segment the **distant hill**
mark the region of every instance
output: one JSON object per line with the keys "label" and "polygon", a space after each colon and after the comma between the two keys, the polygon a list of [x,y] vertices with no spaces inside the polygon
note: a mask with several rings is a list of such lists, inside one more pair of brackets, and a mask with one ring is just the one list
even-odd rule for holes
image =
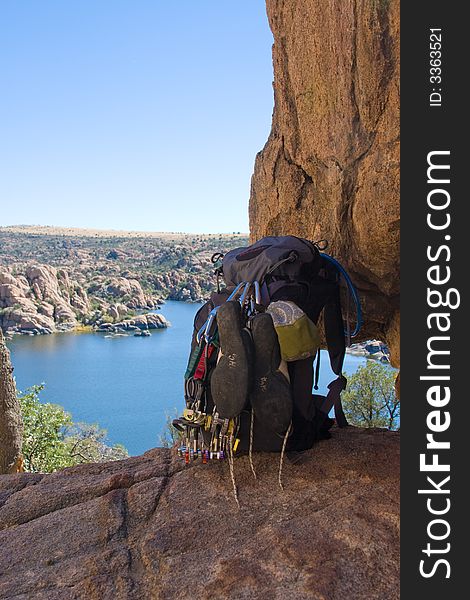
{"label": "distant hill", "polygon": [[108,230],[88,228],[50,226],[36,225],[11,225],[9,226],[0,226],[0,232],[36,235],[79,237],[122,238],[148,238],[171,239],[183,239],[195,236],[201,236],[209,239],[222,237],[235,238],[246,238],[248,233],[235,232],[228,234],[213,233],[209,234],[195,234],[179,232],[156,232],[117,230]]}

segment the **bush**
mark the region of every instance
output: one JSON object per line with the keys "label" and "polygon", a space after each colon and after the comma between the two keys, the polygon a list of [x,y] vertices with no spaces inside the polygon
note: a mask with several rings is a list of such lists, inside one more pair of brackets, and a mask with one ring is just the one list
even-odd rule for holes
{"label": "bush", "polygon": [[107,446],[106,441],[107,432],[95,424],[74,423],[70,415],[61,406],[53,404],[40,402],[39,395],[43,389],[44,385],[36,385],[19,395],[24,425],[23,454],[25,465],[25,470],[31,472],[52,472],[67,467],[88,462],[101,462],[126,458],[128,454],[126,449],[121,445]]}
{"label": "bush", "polygon": [[173,419],[177,418],[180,414],[177,408],[175,407],[172,413],[166,413],[165,425],[164,429],[162,433],[159,437],[159,446],[166,448],[172,448],[176,444],[182,440],[182,433],[173,426],[172,423]]}
{"label": "bush", "polygon": [[369,360],[365,366],[360,368],[349,378],[347,387],[342,396],[344,411],[350,423],[357,426],[366,427],[381,427],[393,430],[399,428],[400,412],[400,402],[395,393],[395,384],[396,372],[389,367]]}

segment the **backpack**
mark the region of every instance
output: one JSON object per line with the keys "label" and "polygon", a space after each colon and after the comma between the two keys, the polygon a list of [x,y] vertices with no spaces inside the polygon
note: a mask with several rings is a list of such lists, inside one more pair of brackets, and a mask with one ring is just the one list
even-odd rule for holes
{"label": "backpack", "polygon": [[[329,436],[328,430],[333,422],[328,415],[333,406],[338,427],[347,427],[347,422],[342,409],[340,395],[346,384],[342,371],[347,341],[358,333],[362,323],[361,308],[357,293],[347,273],[335,259],[323,252],[327,245],[325,241],[313,242],[293,236],[268,236],[247,247],[235,248],[224,255],[217,253],[211,258],[216,267],[217,289],[195,315],[190,356],[184,378],[186,408],[181,418],[173,420],[173,425],[181,432],[182,442],[178,452],[187,464],[199,457],[204,464],[211,459],[232,459],[237,450],[248,450],[253,473],[251,450],[279,451],[283,454],[286,449],[303,450],[311,447],[315,440]],[[241,396],[247,395],[246,402],[221,410],[213,396],[219,397],[225,381],[229,381],[229,394],[235,395],[243,385],[250,385],[250,364],[255,362],[250,348],[257,330],[268,329],[273,320],[266,313],[267,306],[279,301],[294,302],[315,325],[322,319],[331,367],[337,378],[329,384],[327,397],[312,393],[313,358],[288,364],[295,378],[290,383],[293,398],[289,407],[281,409],[273,432],[268,421],[276,420],[276,405],[270,404],[270,413],[259,412],[264,417],[254,419],[255,410],[249,400],[249,386]],[[227,327],[226,323],[233,323],[233,329],[238,329],[237,342],[241,352],[245,352],[245,365],[234,380],[219,379],[218,372],[230,367],[231,356],[223,356],[218,329]],[[341,277],[346,283],[348,292],[356,307],[356,325],[352,332],[348,320],[345,329],[342,315],[340,285]],[[320,353],[317,349],[314,388],[318,389]],[[277,338],[268,341],[269,351],[276,355]],[[302,395],[303,408],[296,400]],[[295,369],[306,376],[296,376]],[[226,285],[220,288],[221,277]]]}

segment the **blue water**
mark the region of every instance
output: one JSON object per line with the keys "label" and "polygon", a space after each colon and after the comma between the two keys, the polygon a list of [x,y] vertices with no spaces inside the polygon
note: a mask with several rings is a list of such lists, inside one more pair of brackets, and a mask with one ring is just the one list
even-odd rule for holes
{"label": "blue water", "polygon": [[[158,445],[165,426],[167,415],[184,406],[182,381],[187,362],[194,315],[200,305],[169,301],[160,310],[172,324],[171,328],[153,331],[152,336],[147,338],[123,337],[105,338],[103,334],[88,333],[84,334],[64,333],[45,336],[16,336],[9,344],[18,389],[23,390],[35,384],[45,383],[46,387],[41,394],[42,401],[59,404],[72,414],[73,420],[98,424],[107,430],[110,443],[122,443],[133,456]],[[319,393],[326,393],[326,386],[334,377],[329,367],[327,354],[322,354]],[[347,354],[344,367],[346,373],[353,373],[366,359]]]}

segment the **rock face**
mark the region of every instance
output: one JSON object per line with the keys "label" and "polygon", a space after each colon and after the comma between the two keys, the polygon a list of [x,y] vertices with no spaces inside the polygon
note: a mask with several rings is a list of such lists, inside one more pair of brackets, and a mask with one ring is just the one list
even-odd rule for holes
{"label": "rock face", "polygon": [[10,269],[4,267],[0,268],[0,327],[5,330],[24,332],[49,333],[58,329],[71,329],[77,324],[77,316],[90,310],[87,294],[78,284],[70,279],[66,271],[45,265],[28,265],[24,271],[24,275],[13,275]]}
{"label": "rock face", "polygon": [[126,319],[118,322],[101,324],[96,330],[100,332],[119,332],[158,329],[165,329],[171,325],[169,321],[160,313],[149,313],[151,314],[139,315],[131,319]]}
{"label": "rock face", "polygon": [[0,328],[0,474],[9,473],[13,473],[21,470],[22,462],[21,454],[23,435],[23,425],[20,406],[17,397],[15,382],[13,376],[13,368],[11,364],[9,352],[5,344],[2,332]]}
{"label": "rock face", "polygon": [[196,302],[205,301],[212,291],[216,289],[217,281],[215,276],[203,271],[208,268],[215,269],[210,262],[211,268],[207,264],[203,266],[194,266],[188,267],[183,258],[179,263],[182,269],[188,268],[188,272],[181,270],[172,269],[163,275],[157,275],[154,279],[154,285],[157,290],[165,291],[169,300]]}
{"label": "rock face", "polygon": [[[90,296],[81,284],[71,278],[66,270],[47,265],[26,265],[23,270],[24,275],[19,275],[10,268],[0,266],[0,328],[9,333],[29,333],[39,334],[72,329],[80,323],[97,327],[111,319],[117,327],[125,322],[129,324],[129,314],[136,310],[156,308],[159,304],[158,300],[145,293],[139,281],[131,277],[112,277],[90,286]],[[162,315],[140,315],[130,324],[143,328],[167,327],[168,323]]]}
{"label": "rock face", "polygon": [[271,135],[256,160],[250,202],[250,227],[252,240],[270,234],[294,234],[313,240],[328,239],[330,253],[339,259],[349,271],[360,291],[366,323],[361,339],[378,338],[387,342],[392,352],[392,361],[398,364],[399,233],[399,0],[332,0],[326,3],[315,0],[267,0],[267,11],[274,38],[273,54],[275,103]]}
{"label": "rock face", "polygon": [[149,296],[145,294],[140,283],[135,279],[127,279],[123,277],[115,277],[108,282],[105,289],[108,295],[125,303],[127,307],[131,309],[154,308],[156,305],[153,299]]}
{"label": "rock face", "polygon": [[227,464],[216,463],[184,468],[168,449],[155,449],[144,455],[119,462],[79,466],[50,475],[28,474],[7,475],[0,478],[0,598],[71,599],[231,599],[380,600],[399,599],[398,556],[399,475],[398,470],[399,433],[349,428],[334,432],[334,437],[308,452],[303,465],[283,465],[284,492],[277,485],[279,455],[254,455],[259,479],[253,480],[246,456],[235,459],[235,473],[239,490],[240,511],[234,502]]}

